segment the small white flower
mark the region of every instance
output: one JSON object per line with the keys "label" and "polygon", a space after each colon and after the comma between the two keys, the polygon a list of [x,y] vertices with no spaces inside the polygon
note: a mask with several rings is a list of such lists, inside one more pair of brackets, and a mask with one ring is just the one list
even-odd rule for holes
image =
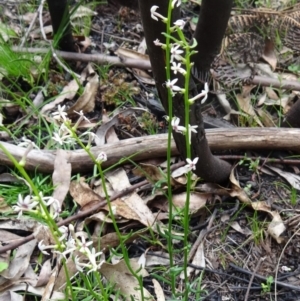
{"label": "small white flower", "polygon": [[87,264],[82,263],[79,261],[79,257],[78,255],[74,258],[74,262],[77,270],[81,272],[83,272],[83,267],[89,267],[89,265]]}
{"label": "small white flower", "polygon": [[197,133],[197,130],[195,130],[199,127],[196,125],[192,125],[194,126],[189,125],[189,131],[195,133]]}
{"label": "small white flower", "polygon": [[63,226],[59,227],[58,229],[61,235],[59,238],[59,241],[63,241],[63,240],[67,239],[69,233],[68,228],[69,227]]}
{"label": "small white flower", "polygon": [[54,249],[57,247],[54,245],[49,245],[47,246],[43,244],[43,240],[42,240],[38,243],[38,247],[41,252],[46,255],[51,255],[46,251],[44,250],[48,249]]}
{"label": "small white flower", "polygon": [[185,52],[184,51],[178,48],[181,46],[177,44],[173,44],[170,51],[171,55],[171,62],[175,61],[173,60],[175,59],[180,61],[184,58],[180,55]]}
{"label": "small white flower", "polygon": [[61,212],[61,206],[58,200],[52,197],[44,197],[42,193],[40,193],[40,197],[43,202],[47,208],[48,207],[50,206],[49,212],[51,217],[54,219],[56,219],[59,215]]}
{"label": "small white flower", "polygon": [[189,98],[189,103],[192,104],[198,99],[204,96],[205,97],[201,100],[201,104],[203,104],[206,100],[207,99],[209,90],[209,89],[207,81],[204,86],[204,90],[201,91],[201,93],[190,99]]}
{"label": "small white flower", "polygon": [[62,106],[58,105],[57,110],[56,112],[52,113],[53,118],[59,121],[63,121],[62,122],[67,120],[67,112],[65,112],[66,105],[65,107],[65,105],[61,107]]}
{"label": "small white flower", "polygon": [[171,123],[172,129],[176,132],[180,133],[184,133],[186,132],[186,128],[182,126],[179,125],[180,121],[180,118],[177,117],[173,117]]}
{"label": "small white flower", "polygon": [[61,212],[61,206],[58,200],[54,199],[53,198],[54,202],[50,205],[50,209],[49,211],[51,216],[54,220],[58,217]]}
{"label": "small white flower", "polygon": [[79,136],[79,137],[82,142],[83,139],[82,138],[87,135],[88,135],[88,145],[92,145],[91,144],[95,139],[97,136],[95,133],[91,132],[85,132],[83,133]]}
{"label": "small white flower", "polygon": [[174,21],[174,25],[178,27],[179,27],[182,31],[185,25],[185,21],[180,19],[178,20],[175,22]]}
{"label": "small white flower", "polygon": [[165,84],[167,85],[165,86],[171,90],[173,96],[178,92],[184,93],[184,89],[180,88],[180,87],[175,85],[175,84],[178,80],[178,78],[176,78],[172,80],[167,80]]}
{"label": "small white flower", "polygon": [[74,260],[76,268],[78,271],[83,272],[83,268],[88,268],[89,270],[87,274],[94,271],[94,272],[98,270],[100,268],[104,261],[101,261],[98,265],[96,259],[100,254],[101,256],[102,252],[100,252],[96,253],[95,248],[92,248],[92,251],[90,251],[85,255],[88,257],[89,263],[83,263],[79,261],[79,256],[76,256]]}
{"label": "small white flower", "polygon": [[93,272],[91,271],[96,271],[100,268],[104,261],[101,261],[98,265],[96,259],[96,258],[102,254],[102,252],[101,251],[96,253],[95,248],[93,247],[91,252],[87,254],[87,256],[90,262],[91,266],[90,271],[87,273]]}
{"label": "small white flower", "polygon": [[19,143],[17,146],[27,148],[30,146],[28,145],[32,145],[33,148],[38,149],[40,148],[32,141],[24,136],[20,139],[24,142]]}
{"label": "small white flower", "polygon": [[107,161],[107,156],[105,152],[100,152],[96,160],[97,162],[101,164],[102,163],[106,161]]}
{"label": "small white flower", "polygon": [[197,130],[195,130],[199,127],[196,125],[192,125],[194,126],[189,125],[188,127],[189,133],[189,144],[191,144],[191,140],[192,132],[195,133],[197,133]]}
{"label": "small white flower", "polygon": [[78,112],[74,110],[74,114],[75,113],[80,116],[80,121],[83,119],[89,123],[90,123],[90,120],[87,118],[85,116],[82,110],[81,110]]}
{"label": "small white flower", "polygon": [[[73,237],[71,237],[67,240],[66,244],[65,251],[62,252],[56,251],[55,252],[60,254],[61,255],[66,259],[66,255],[69,254],[73,253],[76,249],[77,251],[76,243]],[[60,239],[59,239],[60,241],[62,240]]]}
{"label": "small white flower", "polygon": [[151,14],[151,18],[157,21],[158,21],[158,17],[159,18],[164,22],[168,21],[167,20],[167,18],[166,18],[160,14],[156,12],[157,8],[159,8],[159,7],[155,5],[153,6],[152,6],[150,10]]}
{"label": "small white flower", "polygon": [[31,197],[30,195],[27,196],[23,199],[22,195],[20,193],[18,196],[18,201],[16,205],[12,207],[14,211],[19,213],[18,216],[19,219],[22,214],[23,214],[23,211],[29,211],[34,209],[39,203],[32,198]]}
{"label": "small white flower", "polygon": [[81,236],[81,241],[79,240],[77,240],[77,244],[79,248],[79,252],[86,254],[88,254],[90,251],[88,247],[92,244],[93,244],[93,241],[88,241],[88,242],[86,241],[84,236]]}
{"label": "small white flower", "polygon": [[193,162],[191,159],[187,158],[186,161],[188,164],[186,165],[184,166],[191,171],[191,170],[195,170],[196,169],[196,165],[199,159],[198,157],[197,157],[193,159]]}
{"label": "small white flower", "polygon": [[175,3],[178,8],[180,6],[182,1],[180,0],[172,0],[172,5],[171,3],[173,9],[175,5]]}
{"label": "small white flower", "polygon": [[55,132],[54,131],[52,139],[57,142],[61,145],[66,144],[71,144],[75,142],[74,138],[72,137],[72,133],[65,124],[62,124],[59,129],[58,132],[59,133]]}
{"label": "small white flower", "polygon": [[176,62],[172,62],[172,65],[171,70],[173,70],[174,74],[178,74],[176,73],[178,72],[184,75],[186,74],[186,70],[182,68],[181,67],[181,63],[176,64]]}
{"label": "small white flower", "polygon": [[162,43],[158,40],[160,39],[157,39],[152,42],[157,46],[163,46],[166,45]]}

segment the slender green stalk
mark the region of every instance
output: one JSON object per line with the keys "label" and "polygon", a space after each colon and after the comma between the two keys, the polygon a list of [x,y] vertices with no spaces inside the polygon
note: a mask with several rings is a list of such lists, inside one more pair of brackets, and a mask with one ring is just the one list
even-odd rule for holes
{"label": "slender green stalk", "polygon": [[[17,169],[30,186],[39,203],[43,210],[43,216],[55,241],[56,247],[57,250],[61,252],[63,251],[63,244],[59,239],[57,235],[59,231],[58,227],[56,223],[52,218],[48,210],[41,197],[37,188],[27,173],[23,166],[24,164],[23,160],[26,160],[26,158],[22,158],[20,162],[17,161],[4,146],[0,143],[0,148],[5,154],[12,162]],[[66,275],[67,282],[68,292],[71,292],[72,298],[74,301],[73,297],[74,298],[72,286],[70,280],[68,276],[68,269],[66,265],[65,259],[63,257],[62,261]]]}
{"label": "slender green stalk", "polygon": [[[171,175],[171,150],[172,132],[172,128],[170,125],[168,129],[167,154],[167,170],[168,204],[169,215],[168,228],[167,244],[168,244],[169,259],[170,269],[172,270],[174,266],[173,254],[172,235],[173,213],[173,205]],[[171,80],[171,70],[170,63],[171,59],[170,52],[170,38],[171,32],[170,28],[171,26],[172,12],[172,8],[171,1],[169,1],[168,14],[167,18],[166,33],[166,45],[167,45],[165,53],[166,57],[166,76],[167,80]],[[173,108],[172,95],[170,90],[168,88],[168,116],[171,121],[173,114]],[[171,284],[172,294],[175,298],[176,286],[176,277],[174,273],[171,273],[170,278],[171,276]]]}

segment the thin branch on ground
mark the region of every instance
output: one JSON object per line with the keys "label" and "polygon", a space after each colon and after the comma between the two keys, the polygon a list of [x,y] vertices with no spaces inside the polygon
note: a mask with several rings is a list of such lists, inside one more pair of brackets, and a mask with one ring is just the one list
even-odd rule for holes
{"label": "thin branch on ground", "polygon": [[[130,58],[111,56],[100,54],[91,54],[77,53],[61,51],[55,50],[56,55],[66,60],[73,60],[85,62],[92,62],[100,64],[108,64],[116,66],[126,67],[133,68],[137,68],[145,70],[151,70],[152,68],[149,60],[134,59]],[[273,88],[277,88],[291,90],[300,91],[300,82],[292,80],[284,80],[276,79],[268,77],[260,76],[254,76],[250,83],[255,85],[268,86],[272,86]],[[34,53],[48,53],[50,49],[40,48],[32,48],[12,47],[12,50],[16,52],[27,53],[25,52]]]}

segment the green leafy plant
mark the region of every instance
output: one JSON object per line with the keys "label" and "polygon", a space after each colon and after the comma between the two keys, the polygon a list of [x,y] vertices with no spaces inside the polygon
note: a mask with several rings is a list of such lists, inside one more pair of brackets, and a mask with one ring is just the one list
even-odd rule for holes
{"label": "green leafy plant", "polygon": [[238,164],[241,165],[243,165],[248,166],[249,170],[255,172],[259,171],[258,170],[260,160],[259,156],[256,160],[252,160],[252,159],[247,157],[247,154],[245,154],[243,159],[240,160]]}
{"label": "green leafy plant", "polygon": [[268,276],[266,280],[266,283],[261,283],[261,286],[264,293],[268,293],[272,290],[271,289],[272,284],[273,286],[274,280],[273,276]]}

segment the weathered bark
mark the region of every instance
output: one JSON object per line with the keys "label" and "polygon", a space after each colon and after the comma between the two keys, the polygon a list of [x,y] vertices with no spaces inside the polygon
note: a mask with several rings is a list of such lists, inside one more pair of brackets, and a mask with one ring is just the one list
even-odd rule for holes
{"label": "weathered bark", "polygon": [[282,124],[281,127],[287,127],[300,128],[300,100],[298,99],[295,103],[290,109],[286,115],[285,119]]}
{"label": "weathered bark", "polygon": [[[168,0],[161,1],[153,0],[143,1],[145,0],[139,0],[142,22],[144,26],[144,31],[152,68],[153,74],[160,99],[167,113],[168,111],[167,90],[164,86],[166,79],[164,50],[154,45],[153,41],[158,39],[164,43],[165,40],[161,33],[166,31],[165,24],[160,21],[156,21],[151,18],[150,9],[154,4],[159,6],[158,12],[167,17]],[[192,158],[199,157],[195,173],[202,178],[208,181],[217,182],[224,182],[229,176],[231,168],[230,164],[213,156],[209,148],[205,135],[200,105],[198,102],[190,107],[190,125],[198,125],[197,134],[192,134],[192,142],[191,146],[192,154]],[[201,41],[197,43],[210,43],[206,47],[199,45],[197,50],[204,54],[212,60],[211,57],[215,54],[216,46],[221,43],[220,35],[222,37],[226,27],[213,30],[206,33],[206,28],[210,27],[215,27],[219,22],[211,21],[220,18],[224,19],[220,26],[223,25],[226,16],[228,21],[229,15],[225,14],[225,18],[222,11],[217,8],[216,13],[210,20],[203,15],[203,9],[210,12],[218,5],[223,7],[222,3],[224,0],[203,0],[200,16],[204,21],[200,21],[197,36]],[[173,99],[173,110],[174,116],[179,117],[183,126],[185,120],[184,111],[184,103],[182,95],[177,94]],[[186,159],[186,152],[185,137],[179,133],[173,132],[173,136],[177,147],[182,158]],[[180,12],[177,8],[173,10],[172,23],[180,18]],[[183,78],[179,77],[177,84],[183,87]],[[216,37],[206,37],[209,32],[214,33]],[[225,0],[226,3],[231,8],[232,1]],[[192,59],[202,60],[201,56],[197,55]],[[190,92],[193,97],[197,92],[195,89]],[[202,68],[202,64],[197,64],[198,68]],[[213,53],[209,54],[206,52],[211,51],[213,48]],[[214,7],[209,6],[211,1]],[[194,87],[193,82],[190,87]],[[217,31],[220,30],[221,34]]]}
{"label": "weathered bark", "polygon": [[233,2],[232,0],[203,0],[201,5],[201,9],[197,26],[193,37],[197,40],[198,44],[196,48],[197,52],[192,59],[197,70],[201,72],[205,72],[209,71],[211,64],[215,57],[219,52],[224,34],[226,29],[230,14]]}
{"label": "weathered bark", "polygon": [[68,4],[68,0],[47,0],[53,28],[53,33],[56,38],[58,38],[58,48],[64,51],[75,52],[75,47],[74,40],[72,34],[72,30],[70,22],[70,17]]}

